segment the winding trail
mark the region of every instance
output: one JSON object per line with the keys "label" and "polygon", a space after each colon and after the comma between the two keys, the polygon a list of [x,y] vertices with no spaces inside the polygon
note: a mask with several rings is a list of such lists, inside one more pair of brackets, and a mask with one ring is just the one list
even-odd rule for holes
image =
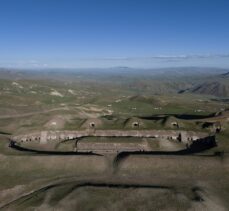
{"label": "winding trail", "polygon": [[106,177],[88,178],[76,178],[72,177],[74,178],[69,178],[66,182],[66,179],[61,179],[52,183],[50,183],[46,185],[23,194],[17,198],[5,204],[0,204],[0,209],[6,209],[18,203],[22,203],[27,200],[33,197],[33,195],[36,195],[45,191],[51,190],[51,189],[72,184],[74,188],[74,189],[84,187],[88,187],[109,188],[123,189],[134,188],[138,188],[157,189],[174,190],[174,187],[170,186],[162,185],[156,185],[145,182],[138,182],[131,180],[125,181],[121,181],[120,178],[111,178],[111,179]]}

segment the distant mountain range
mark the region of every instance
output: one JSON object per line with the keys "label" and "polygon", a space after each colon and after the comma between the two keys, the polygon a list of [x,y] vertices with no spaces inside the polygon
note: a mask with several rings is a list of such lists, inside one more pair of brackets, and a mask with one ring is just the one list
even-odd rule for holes
{"label": "distant mountain range", "polygon": [[[0,68],[0,79],[5,80],[45,80],[50,79],[59,81],[83,83],[88,82],[89,86],[93,83],[96,84],[102,84],[108,88],[112,87],[116,87],[136,93],[138,95],[146,94],[147,95],[162,94],[189,93],[205,95],[209,95],[226,98],[229,97],[229,70],[220,68],[211,68],[189,67],[169,68],[149,69],[145,69],[122,67],[115,67],[113,68],[105,68],[101,69],[97,68],[91,69],[63,69],[29,70],[21,70]],[[139,99],[144,101],[149,99]]]}
{"label": "distant mountain range", "polygon": [[220,75],[223,77],[229,77],[229,72],[227,72]]}
{"label": "distant mountain range", "polygon": [[184,92],[188,92],[198,94],[211,95],[219,97],[229,97],[229,83],[227,84],[223,82],[219,81],[214,81],[210,82],[205,82],[198,85],[196,85],[189,89]]}

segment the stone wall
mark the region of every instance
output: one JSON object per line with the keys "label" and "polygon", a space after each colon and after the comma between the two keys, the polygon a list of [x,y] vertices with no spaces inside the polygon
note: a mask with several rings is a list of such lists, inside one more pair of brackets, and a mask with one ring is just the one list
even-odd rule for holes
{"label": "stone wall", "polygon": [[[153,138],[158,139],[162,141],[167,140],[175,141],[178,143],[180,142],[184,148],[188,148],[193,147],[198,149],[200,144],[207,147],[208,145],[215,144],[215,139],[211,139],[208,133],[190,131],[168,130],[79,130],[77,131],[44,131],[22,135],[15,136],[11,137],[11,146],[15,145],[15,144],[26,148],[30,148],[31,144],[36,144],[36,148],[41,150],[45,149],[49,146],[54,146],[58,145],[62,142],[73,140],[72,151],[83,152],[115,153],[133,151],[151,151],[152,149],[148,147],[148,142],[145,142],[133,143],[134,142],[126,143],[125,142],[121,143],[108,142],[102,143],[97,142],[91,143],[85,142],[79,138],[88,137],[130,137],[149,138]],[[52,149],[55,151],[55,148]]]}
{"label": "stone wall", "polygon": [[85,137],[137,137],[142,138],[146,137],[151,138],[157,138],[174,140],[175,139],[179,140],[184,143],[189,143],[187,142],[193,141],[209,136],[207,133],[189,131],[169,130],[80,130],[76,131],[43,131],[24,135],[20,135],[11,137],[12,141],[24,143],[25,142],[36,141],[42,143],[40,144],[45,144],[51,141],[59,141],[75,139]]}

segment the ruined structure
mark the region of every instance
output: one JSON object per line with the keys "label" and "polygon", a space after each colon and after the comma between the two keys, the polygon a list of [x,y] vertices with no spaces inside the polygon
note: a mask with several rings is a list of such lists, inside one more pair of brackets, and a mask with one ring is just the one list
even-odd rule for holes
{"label": "ruined structure", "polygon": [[[178,149],[187,149],[197,143],[202,143],[215,144],[215,138],[209,136],[209,134],[201,132],[186,131],[176,130],[104,130],[86,129],[88,130],[66,131],[43,131],[24,135],[20,135],[11,137],[11,146],[19,146],[28,149],[38,150],[45,151],[64,151],[81,152],[108,153],[116,153],[132,151],[154,151],[154,150],[146,139],[150,139],[150,142],[154,142],[154,140],[159,140],[159,142],[172,144],[175,143],[181,147]],[[84,142],[83,138],[139,138],[139,142],[123,142],[115,143],[107,141],[103,142],[96,141],[91,143]]]}

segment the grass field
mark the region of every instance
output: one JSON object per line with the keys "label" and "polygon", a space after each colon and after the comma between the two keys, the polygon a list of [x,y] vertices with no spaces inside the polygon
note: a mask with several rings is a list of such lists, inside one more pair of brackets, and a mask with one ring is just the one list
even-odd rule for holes
{"label": "grass field", "polygon": [[[164,79],[137,75],[129,77],[125,74],[121,76],[91,76],[86,74],[60,75],[54,74],[31,76],[22,74],[11,78],[3,76],[0,80],[0,207],[5,210],[126,210],[157,210],[227,210],[229,197],[229,161],[228,157],[229,149],[229,128],[228,115],[229,101],[225,98],[208,95],[197,94],[186,92],[180,95],[177,89],[184,89],[193,85],[195,77]],[[132,124],[135,120],[140,122],[139,129],[164,129],[173,130],[172,122],[177,121],[182,130],[202,131],[211,133],[212,128],[203,128],[203,124],[207,122],[221,122],[222,131],[216,136],[219,145],[198,155],[178,156],[166,155],[130,155],[121,160],[116,170],[112,164],[113,155],[107,156],[41,155],[29,152],[18,151],[8,147],[8,138],[12,135],[24,134],[44,130],[72,130],[85,129],[89,120],[98,123],[98,129],[133,129]],[[131,143],[140,141],[133,139],[109,139],[86,138],[87,143],[102,142],[120,143],[124,142]],[[158,143],[151,143],[153,147],[158,147]],[[215,156],[214,152],[222,152]],[[210,76],[207,80],[212,80]],[[201,78],[196,80],[200,82]]]}

